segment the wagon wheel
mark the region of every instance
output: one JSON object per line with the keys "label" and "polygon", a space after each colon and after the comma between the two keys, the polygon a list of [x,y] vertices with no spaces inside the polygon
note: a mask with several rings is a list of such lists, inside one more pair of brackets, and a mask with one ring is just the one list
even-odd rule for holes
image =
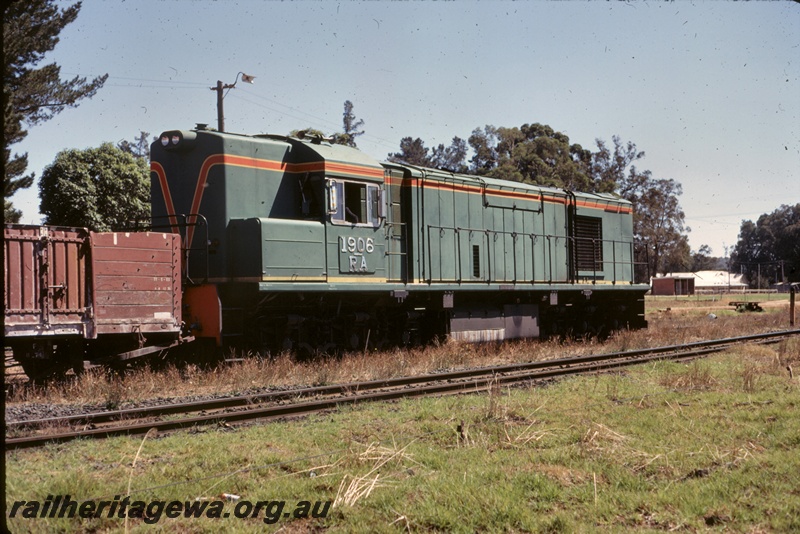
{"label": "wagon wheel", "polygon": [[51,379],[63,377],[70,366],[68,363],[52,357],[54,353],[52,343],[48,342],[44,342],[34,343],[32,342],[21,345],[15,345],[13,348],[14,359],[20,364],[31,382],[38,383],[46,381]]}
{"label": "wagon wheel", "polygon": [[58,367],[63,367],[65,370],[72,369],[76,376],[80,376],[84,371],[85,348],[83,340],[70,340],[68,341],[62,341],[58,342],[55,351],[55,359],[58,363]]}
{"label": "wagon wheel", "polygon": [[18,355],[15,349],[14,358],[18,361],[30,381],[36,383],[43,381],[47,379],[46,365],[48,362],[41,360],[24,356]]}

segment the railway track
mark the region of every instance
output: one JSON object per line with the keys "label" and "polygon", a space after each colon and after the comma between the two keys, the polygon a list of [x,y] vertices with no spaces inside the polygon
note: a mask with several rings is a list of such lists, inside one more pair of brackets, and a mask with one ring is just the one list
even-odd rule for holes
{"label": "railway track", "polygon": [[[776,343],[800,334],[800,329],[660,347],[516,364],[511,364],[382,380],[349,383],[251,395],[142,408],[7,423],[5,445],[7,450],[40,446],[49,443],[61,443],[80,438],[97,438],[125,435],[143,434],[152,429],[164,431],[223,422],[239,422],[258,419],[267,420],[307,415],[349,404],[391,400],[403,398],[485,391],[493,387],[504,386],[583,373],[597,372],[659,360],[684,360],[722,351],[741,344]],[[70,430],[41,434],[42,431],[65,428]],[[187,417],[169,418],[178,414],[198,414]],[[17,434],[37,431],[41,433],[23,436]]]}

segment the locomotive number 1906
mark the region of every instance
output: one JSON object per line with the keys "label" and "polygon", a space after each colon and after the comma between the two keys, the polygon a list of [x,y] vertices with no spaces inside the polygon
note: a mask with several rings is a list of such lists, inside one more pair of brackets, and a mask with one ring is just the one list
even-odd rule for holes
{"label": "locomotive number 1906", "polygon": [[368,238],[348,236],[349,237],[339,236],[340,246],[340,251],[345,254],[349,254],[348,259],[349,272],[369,272],[366,254],[371,254],[375,248],[373,238]]}

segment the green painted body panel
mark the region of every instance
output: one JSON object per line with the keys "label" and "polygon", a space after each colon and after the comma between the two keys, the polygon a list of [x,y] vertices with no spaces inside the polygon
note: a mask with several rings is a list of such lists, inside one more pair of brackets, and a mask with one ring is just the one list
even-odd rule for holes
{"label": "green painted body panel", "polygon": [[[534,281],[569,282],[566,194],[560,191],[547,189],[548,195],[564,203],[543,202],[540,197],[541,188],[469,176],[460,176],[431,170],[418,170],[409,174],[412,192],[412,206],[407,210],[410,227],[415,230],[416,241],[413,280],[432,283],[455,282],[462,284],[486,284],[494,282],[522,283]],[[492,196],[485,192],[500,191],[517,197]]]}
{"label": "green painted body panel", "polygon": [[264,278],[275,278],[289,281],[308,278],[315,278],[321,281],[325,280],[327,270],[324,252],[325,234],[325,225],[316,221],[303,221],[264,219],[259,219],[262,232],[262,274]]}
{"label": "green painted body panel", "polygon": [[319,282],[326,282],[325,235],[325,226],[320,222],[261,218],[230,220],[228,236],[234,248],[230,270],[231,278],[245,278],[252,281],[273,281],[288,282],[313,280]]}

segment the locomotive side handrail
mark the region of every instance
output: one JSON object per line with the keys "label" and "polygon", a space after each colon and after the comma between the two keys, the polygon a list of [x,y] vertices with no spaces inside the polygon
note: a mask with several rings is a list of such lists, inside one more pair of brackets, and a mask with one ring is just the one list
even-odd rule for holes
{"label": "locomotive side handrail", "polygon": [[[635,271],[634,266],[641,263],[634,261],[633,241],[624,240],[603,239],[580,237],[573,236],[566,238],[573,242],[573,250],[575,243],[579,240],[592,242],[592,253],[593,257],[592,262],[593,267],[592,272],[593,279],[597,279],[598,265],[602,266],[605,262],[612,265],[612,283],[620,282],[635,283]],[[602,245],[607,243],[611,244],[612,256],[611,261],[606,260],[598,257],[598,248],[594,245],[599,243],[601,246],[599,249],[602,255]],[[617,279],[617,265],[631,266],[631,280]],[[630,260],[617,260],[617,245],[627,245],[629,249],[629,256]],[[577,272],[580,270],[576,268],[576,276],[578,278]],[[579,269],[584,272],[587,270]]]}
{"label": "locomotive side handrail", "polygon": [[[401,271],[396,279],[406,282],[408,281],[408,274],[409,266],[407,261],[408,253],[408,236],[407,223],[403,222],[390,222],[384,219],[385,236],[387,243],[386,249],[384,253],[385,256],[399,256],[403,258],[401,265]],[[395,252],[390,250],[390,244],[393,239],[393,227],[400,227],[400,236],[399,240],[401,247],[401,251]],[[405,277],[403,274],[402,263],[405,263]]]}

